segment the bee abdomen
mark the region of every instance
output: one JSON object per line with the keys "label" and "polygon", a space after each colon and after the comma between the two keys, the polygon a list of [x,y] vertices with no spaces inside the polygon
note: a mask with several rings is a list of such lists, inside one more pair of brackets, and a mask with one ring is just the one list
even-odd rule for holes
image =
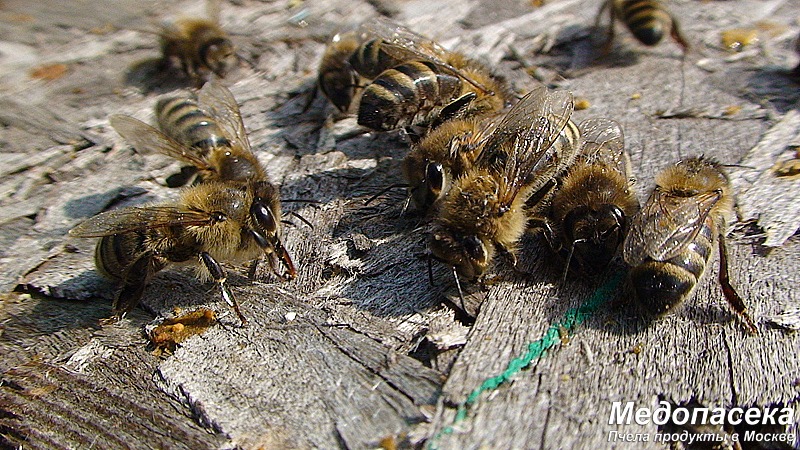
{"label": "bee abdomen", "polygon": [[432,62],[418,61],[400,65],[385,71],[364,90],[359,107],[358,124],[377,130],[390,130],[412,124],[419,114],[430,111],[436,106],[444,105],[456,97],[461,87],[461,81],[457,76],[447,73]]}
{"label": "bee abdomen", "polygon": [[227,146],[231,144],[213,118],[201,109],[195,100],[187,98],[171,98],[158,101],[156,108],[156,114],[159,126],[164,133],[181,143],[190,147],[207,150],[218,146]]}
{"label": "bee abdomen", "polygon": [[702,275],[712,252],[713,244],[713,229],[706,223],[702,227],[694,241],[679,255],[664,261],[657,261],[649,259],[631,270],[631,278],[637,297],[642,305],[654,314],[664,314],[685,300],[692,292]]}
{"label": "bee abdomen", "polygon": [[98,242],[95,251],[95,264],[97,269],[104,277],[114,280],[124,280],[128,268],[134,261],[144,250],[144,235],[137,233],[124,233],[102,237]]}
{"label": "bee abdomen", "polygon": [[645,45],[656,45],[663,37],[666,31],[671,28],[671,17],[663,8],[659,2],[654,0],[628,0],[623,4],[621,14],[624,22],[632,33]]}

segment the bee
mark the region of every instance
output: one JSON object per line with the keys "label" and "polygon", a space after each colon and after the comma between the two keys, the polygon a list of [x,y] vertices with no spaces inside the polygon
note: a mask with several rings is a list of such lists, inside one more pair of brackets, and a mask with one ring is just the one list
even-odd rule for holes
{"label": "bee", "polygon": [[167,67],[176,59],[185,73],[200,84],[208,78],[209,72],[220,78],[224,78],[228,71],[238,59],[234,45],[228,34],[219,25],[219,3],[212,0],[208,0],[207,5],[208,19],[192,18],[181,18],[172,23],[164,24],[159,32],[162,55],[162,66]]}
{"label": "bee", "polygon": [[441,123],[444,119],[437,120],[443,110],[443,118],[462,117],[502,109],[508,99],[507,87],[485,67],[459,53],[448,51],[433,41],[386,19],[375,19],[361,25],[356,32],[335,35],[322,60],[318,81],[321,90],[342,111],[347,110],[356,93],[359,83],[367,82],[359,99],[358,124],[379,131],[387,131],[411,125]]}
{"label": "bee", "polygon": [[728,218],[732,216],[734,203],[731,185],[720,164],[703,156],[683,160],[661,172],[656,178],[656,187],[643,207],[633,219],[623,247],[624,260],[632,267],[630,277],[640,303],[649,311],[657,315],[666,314],[691,296],[705,270],[716,245],[720,256],[719,281],[724,295],[733,309],[744,321],[749,331],[756,335],[757,330],[747,311],[744,302],[730,283],[727,264],[728,254],[724,235]]}
{"label": "bee", "polygon": [[88,220],[69,232],[74,237],[101,237],[96,249],[95,262],[100,273],[123,284],[114,302],[113,315],[120,318],[137,304],[149,279],[169,264],[196,263],[198,278],[212,279],[219,284],[224,300],[235,309],[240,318],[245,322],[231,293],[225,284],[225,273],[218,261],[236,262],[254,260],[265,254],[274,273],[287,280],[296,277],[296,270],[280,239],[281,225],[281,209],[279,191],[267,178],[265,171],[251,150],[236,101],[225,87],[215,82],[209,82],[199,92],[198,103],[217,126],[214,132],[222,135],[217,145],[205,149],[201,146],[189,146],[132,117],[117,115],[110,117],[111,125],[138,150],[158,152],[195,165],[203,176],[204,183],[185,189],[177,203],[116,210],[103,213]]}
{"label": "bee", "polygon": [[150,150],[162,153],[191,164],[198,169],[204,180],[216,180],[242,182],[267,180],[266,172],[251,150],[236,102],[231,93],[219,83],[213,81],[208,83],[199,91],[198,96],[165,98],[157,102],[155,110],[158,123],[161,132],[133,118],[122,116],[112,116],[111,123],[119,133],[141,151]]}
{"label": "bee", "polygon": [[547,238],[554,250],[567,250],[567,270],[573,257],[584,270],[590,273],[602,272],[616,254],[625,238],[629,222],[640,206],[634,191],[630,158],[625,150],[622,130],[615,121],[607,119],[590,119],[581,123],[580,128],[583,144],[575,163],[561,180],[552,199],[546,227]]}
{"label": "bee", "polygon": [[481,279],[498,252],[507,255],[516,267],[516,247],[527,227],[528,218],[541,213],[552,194],[556,178],[576,157],[580,135],[570,118],[573,108],[573,95],[565,91],[549,91],[542,86],[525,96],[506,113],[482,145],[474,167],[454,181],[441,202],[433,222],[429,247],[433,257],[451,266],[458,282],[459,275],[473,281]]}
{"label": "bee", "polygon": [[603,54],[608,54],[614,34],[615,19],[620,19],[640,42],[648,46],[657,45],[663,38],[666,32],[670,33],[671,37],[681,46],[684,52],[688,50],[689,44],[680,31],[678,21],[669,13],[661,2],[657,0],[604,0],[597,16],[595,25],[597,29],[602,16],[607,8],[609,13],[609,26],[606,41],[603,47]]}

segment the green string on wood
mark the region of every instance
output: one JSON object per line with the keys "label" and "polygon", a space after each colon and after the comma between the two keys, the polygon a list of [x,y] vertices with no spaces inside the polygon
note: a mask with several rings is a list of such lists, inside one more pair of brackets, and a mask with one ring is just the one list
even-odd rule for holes
{"label": "green string on wood", "polygon": [[552,324],[541,338],[528,344],[526,352],[522,355],[510,361],[505,371],[499,375],[486,379],[479,387],[472,391],[465,401],[459,404],[456,414],[451,425],[444,428],[428,443],[428,450],[438,450],[437,442],[442,435],[450,434],[454,432],[456,424],[466,419],[469,407],[475,403],[483,392],[494,390],[509,380],[520,371],[529,366],[532,361],[545,355],[547,350],[560,344],[563,332],[570,333],[593,314],[611,298],[622,280],[624,274],[621,272],[614,275],[609,281],[599,288],[579,307],[570,309],[562,316],[561,320]]}

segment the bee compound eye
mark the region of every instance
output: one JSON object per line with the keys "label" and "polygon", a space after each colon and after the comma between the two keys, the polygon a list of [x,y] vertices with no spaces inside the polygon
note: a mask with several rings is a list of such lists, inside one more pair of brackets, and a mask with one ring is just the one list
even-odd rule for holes
{"label": "bee compound eye", "polygon": [[487,261],[487,256],[485,247],[477,236],[469,236],[464,239],[463,244],[466,252],[469,257],[473,260],[481,263]]}
{"label": "bee compound eye", "polygon": [[226,220],[228,217],[224,214],[220,212],[212,212],[210,215],[213,221],[216,222],[222,222]]}
{"label": "bee compound eye", "polygon": [[440,163],[429,162],[426,166],[426,183],[429,191],[437,196],[443,187],[444,181],[444,170],[442,164]]}
{"label": "bee compound eye", "polygon": [[258,225],[265,231],[270,234],[274,234],[277,230],[277,223],[270,209],[261,203],[255,201],[251,207],[250,212]]}

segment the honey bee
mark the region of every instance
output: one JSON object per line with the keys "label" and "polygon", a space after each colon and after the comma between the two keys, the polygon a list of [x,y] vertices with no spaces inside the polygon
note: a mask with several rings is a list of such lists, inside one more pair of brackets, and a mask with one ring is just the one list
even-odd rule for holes
{"label": "honey bee", "polygon": [[198,169],[205,180],[213,180],[243,182],[267,180],[266,172],[251,149],[236,101],[228,89],[217,82],[213,81],[208,83],[199,91],[197,99],[190,97],[173,97],[160,100],[155,107],[157,119],[161,132],[146,124],[133,118],[124,116],[113,116],[110,121],[117,131],[140,151],[156,151],[193,165]]}
{"label": "honey bee", "polygon": [[[96,250],[95,259],[98,270],[109,278],[122,282],[122,288],[114,302],[113,315],[119,318],[136,305],[150,276],[170,264],[195,263],[199,279],[214,279],[220,286],[224,300],[236,310],[241,319],[245,322],[231,293],[225,284],[225,273],[218,261],[236,262],[254,260],[265,254],[273,272],[285,279],[295,278],[296,270],[280,239],[281,225],[281,207],[278,189],[267,179],[265,171],[251,150],[236,101],[228,90],[216,82],[209,82],[199,92],[198,103],[217,126],[213,133],[221,133],[218,145],[208,147],[187,145],[132,117],[117,115],[110,117],[111,125],[138,150],[159,152],[196,166],[203,175],[204,183],[186,189],[176,203],[110,211],[91,218],[70,232],[74,237],[101,237]],[[184,130],[183,134],[168,127],[177,136],[196,136]]]}
{"label": "honey bee", "polygon": [[228,71],[238,59],[234,45],[228,34],[218,25],[219,11],[219,3],[212,0],[206,4],[209,19],[191,18],[181,18],[172,23],[164,24],[159,32],[162,55],[162,65],[167,68],[173,60],[177,60],[186,74],[200,84],[207,79],[210,72],[223,79]]}
{"label": "honey bee", "polygon": [[347,110],[360,82],[368,83],[361,94],[358,111],[358,124],[375,130],[386,131],[413,125],[435,123],[442,113],[444,118],[461,117],[502,109],[508,97],[506,86],[485,67],[459,53],[448,51],[435,42],[386,19],[375,19],[361,25],[356,32],[335,35],[321,62],[319,77],[320,90],[342,111]]}
{"label": "honey bee", "polygon": [[614,33],[615,19],[620,19],[640,42],[648,46],[657,45],[668,31],[673,39],[681,46],[684,52],[688,50],[689,44],[680,31],[678,21],[669,13],[661,2],[657,0],[604,0],[597,16],[595,26],[599,27],[600,20],[606,9],[608,9],[610,21],[606,39],[603,48],[603,54],[607,54],[610,50]]}
{"label": "honey bee", "polygon": [[720,164],[702,156],[680,161],[657,175],[655,189],[643,207],[633,219],[623,247],[624,260],[632,267],[630,274],[632,283],[639,301],[648,311],[658,315],[666,314],[691,296],[705,270],[716,244],[720,255],[719,281],[724,295],[733,309],[744,321],[749,331],[756,335],[757,330],[741,298],[730,283],[728,273],[728,254],[724,235],[728,219],[733,213],[734,202],[730,183]]}
{"label": "honey bee", "polygon": [[529,216],[536,216],[541,213],[552,194],[556,178],[576,157],[580,135],[570,118],[573,108],[573,95],[565,91],[550,92],[544,86],[529,93],[510,109],[482,145],[474,167],[454,181],[442,200],[434,221],[429,246],[433,257],[451,266],[456,274],[473,281],[481,279],[498,252],[508,255],[516,267],[516,247],[527,227]]}
{"label": "honey bee", "polygon": [[640,207],[632,186],[633,182],[630,159],[624,148],[623,132],[615,121],[607,119],[590,119],[581,123],[580,128],[583,144],[575,163],[561,180],[552,200],[546,231],[554,250],[567,250],[567,270],[573,255],[580,266],[589,273],[602,272],[616,254],[625,237],[629,221]]}
{"label": "honey bee", "polygon": [[139,302],[145,287],[154,274],[170,264],[190,264],[195,266],[197,277],[205,281],[212,278],[219,285],[224,301],[234,309],[243,324],[247,322],[226,283],[226,274],[218,261],[243,262],[255,259],[272,246],[267,237],[275,234],[279,226],[272,213],[263,214],[267,209],[260,205],[257,196],[277,198],[274,186],[268,183],[255,183],[247,189],[237,184],[212,181],[185,189],[177,203],[125,208],[104,212],[87,220],[70,231],[70,236],[83,238],[100,237],[95,254],[96,267],[102,275],[121,284],[121,288],[114,301],[112,309],[112,320],[121,318]]}

